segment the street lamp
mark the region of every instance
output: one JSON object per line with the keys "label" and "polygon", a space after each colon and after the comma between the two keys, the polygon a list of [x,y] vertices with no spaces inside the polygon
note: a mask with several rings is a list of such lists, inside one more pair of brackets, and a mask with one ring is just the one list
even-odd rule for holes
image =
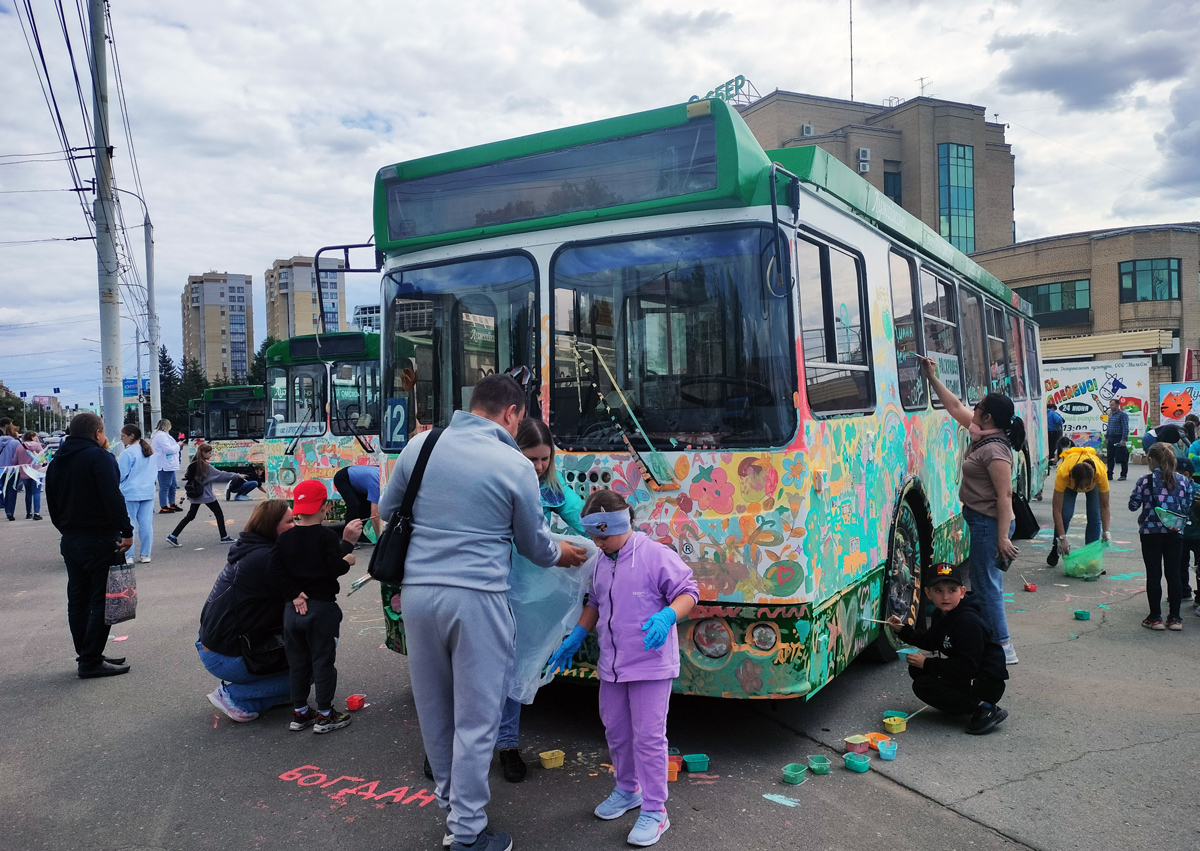
{"label": "street lamp", "polygon": [[[150,364],[148,369],[150,388],[151,424],[157,423],[161,416],[161,388],[157,354],[160,347],[159,325],[155,303],[153,228],[146,203],[137,193],[113,187],[116,192],[132,195],[140,201],[144,215],[144,234],[146,258],[146,284],[147,326]],[[139,366],[139,400],[141,395],[140,372]]]}

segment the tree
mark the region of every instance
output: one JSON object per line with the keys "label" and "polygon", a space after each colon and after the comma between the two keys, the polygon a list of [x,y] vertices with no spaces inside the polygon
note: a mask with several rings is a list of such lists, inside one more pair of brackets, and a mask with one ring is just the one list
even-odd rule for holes
{"label": "tree", "polygon": [[[185,397],[181,408],[179,399],[181,379],[179,372],[168,352],[164,344],[159,351],[160,390],[162,406],[162,417],[170,421],[176,429],[181,430],[185,428],[187,413],[187,401]],[[157,422],[152,425],[157,426]]]}
{"label": "tree", "polygon": [[269,334],[262,342],[247,373],[246,383],[250,385],[265,385],[267,364],[266,355],[268,349],[279,341]]}
{"label": "tree", "polygon": [[180,423],[186,424],[187,418],[188,402],[202,397],[203,393],[210,385],[209,381],[201,370],[197,361],[191,360],[185,358],[183,362],[182,373],[178,395],[180,401],[181,415]]}

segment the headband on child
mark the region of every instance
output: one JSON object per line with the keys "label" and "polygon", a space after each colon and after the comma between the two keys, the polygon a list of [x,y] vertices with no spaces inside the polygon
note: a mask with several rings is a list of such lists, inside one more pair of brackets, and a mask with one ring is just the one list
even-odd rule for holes
{"label": "headband on child", "polygon": [[602,537],[623,534],[631,530],[630,519],[628,510],[599,512],[586,515],[580,518],[585,531],[590,535]]}

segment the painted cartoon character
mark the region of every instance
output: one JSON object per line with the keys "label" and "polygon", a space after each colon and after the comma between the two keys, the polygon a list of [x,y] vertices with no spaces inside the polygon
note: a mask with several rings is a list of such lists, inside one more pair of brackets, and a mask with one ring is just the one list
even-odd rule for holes
{"label": "painted cartoon character", "polygon": [[1187,414],[1191,413],[1193,405],[1190,388],[1179,391],[1170,392],[1165,395],[1160,408],[1162,416],[1166,419],[1176,421],[1182,421]]}

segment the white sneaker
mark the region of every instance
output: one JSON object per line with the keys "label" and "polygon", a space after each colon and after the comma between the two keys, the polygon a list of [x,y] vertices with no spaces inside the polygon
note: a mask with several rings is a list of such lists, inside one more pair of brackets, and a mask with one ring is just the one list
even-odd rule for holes
{"label": "white sneaker", "polygon": [[147,564],[151,563],[151,558],[148,556],[143,556],[138,559],[138,563],[143,564]]}
{"label": "white sneaker", "polygon": [[209,702],[233,721],[243,723],[255,720],[258,716],[258,712],[248,712],[233,705],[224,690],[224,686],[220,686],[207,696]]}
{"label": "white sneaker", "polygon": [[1014,665],[1018,664],[1018,658],[1014,646],[1010,641],[1002,645],[1002,649],[1004,650],[1006,665]]}

